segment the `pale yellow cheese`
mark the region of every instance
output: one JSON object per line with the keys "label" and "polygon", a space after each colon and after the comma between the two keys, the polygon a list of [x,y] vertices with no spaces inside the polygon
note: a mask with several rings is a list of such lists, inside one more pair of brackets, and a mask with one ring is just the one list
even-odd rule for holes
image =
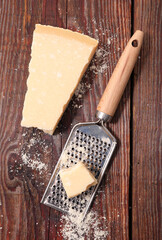
{"label": "pale yellow cheese", "polygon": [[33,36],[33,40],[31,54],[31,60],[29,66],[29,76],[27,80],[27,92],[25,98],[23,112],[23,117],[21,122],[21,126],[28,127],[36,127],[50,134],[53,133],[78,84],[84,73],[94,54],[98,44],[98,41],[82,34],[65,29],[37,24]]}
{"label": "pale yellow cheese", "polygon": [[65,190],[69,199],[80,194],[85,191],[90,187],[97,184],[97,181],[93,175],[86,167],[82,162],[78,162],[77,164],[70,168],[60,170],[59,174]]}

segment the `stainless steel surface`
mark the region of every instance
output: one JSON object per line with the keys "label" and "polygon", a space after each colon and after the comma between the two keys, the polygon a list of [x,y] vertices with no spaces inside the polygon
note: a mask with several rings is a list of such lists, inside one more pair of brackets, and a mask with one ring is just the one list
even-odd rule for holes
{"label": "stainless steel surface", "polygon": [[[83,220],[86,215],[90,205],[98,188],[105,171],[116,145],[116,140],[103,124],[101,121],[93,123],[81,123],[74,126],[68,139],[61,155],[48,185],[41,201],[43,203],[46,205],[66,213],[71,213],[72,210],[74,214],[78,213],[82,214]],[[87,191],[82,193],[78,196],[70,199],[68,199],[65,191],[62,185],[59,175],[59,171],[63,168],[67,168],[77,163],[78,161],[82,161],[90,170],[94,175],[98,181],[97,185],[92,187]]]}
{"label": "stainless steel surface", "polygon": [[96,117],[104,122],[110,122],[112,118],[113,117],[103,112],[97,110],[96,113]]}

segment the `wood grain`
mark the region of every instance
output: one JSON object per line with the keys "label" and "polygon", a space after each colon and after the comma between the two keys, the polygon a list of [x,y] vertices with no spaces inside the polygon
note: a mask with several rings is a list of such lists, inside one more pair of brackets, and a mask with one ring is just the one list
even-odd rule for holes
{"label": "wood grain", "polygon": [[[2,5],[1,26],[1,57],[3,69],[1,73],[1,141],[1,214],[3,215],[2,224],[3,228],[0,232],[2,239],[62,239],[60,229],[60,213],[39,204],[42,195],[65,142],[71,129],[71,124],[82,121],[95,120],[95,114],[96,106],[123,48],[130,36],[130,4],[119,2],[104,2],[100,1],[96,2],[68,1],[68,8],[65,1],[38,1],[33,3],[32,1],[12,1],[8,2],[4,1]],[[101,54],[104,54],[104,62],[100,57],[93,63],[99,73],[95,74],[89,69],[83,80],[85,93],[80,101],[74,97],[63,117],[54,136],[44,135],[41,131],[34,129],[23,129],[20,127],[21,115],[24,97],[26,90],[26,81],[28,74],[28,65],[30,58],[30,50],[32,39],[32,33],[36,22],[44,24],[56,25],[70,28],[100,39]],[[94,203],[94,209],[98,210],[99,215],[107,217],[109,221],[109,239],[119,238],[122,239],[128,239],[128,203],[129,151],[129,124],[124,130],[124,135],[120,129],[124,124],[124,119],[129,119],[129,101],[127,101],[124,108],[120,106],[115,119],[121,115],[120,122],[112,124],[112,128],[118,137],[122,137],[122,155],[118,151],[115,158],[108,176],[104,178],[100,191]],[[23,157],[25,153],[29,154],[30,159],[34,160],[36,150],[40,160],[47,167],[46,171],[41,172],[36,169],[33,170],[30,164],[24,164]],[[126,99],[129,94],[129,86],[124,96]],[[83,105],[83,108],[74,108],[78,104]],[[118,12],[121,20],[116,17],[116,11]],[[101,209],[97,209],[101,201],[102,203]],[[88,235],[93,238],[93,233],[88,232]],[[66,19],[66,7],[69,12]],[[123,146],[127,146],[128,151],[124,150]],[[82,15],[76,10],[81,9]],[[123,11],[119,11],[122,4]],[[34,139],[34,146],[30,143]],[[125,165],[125,171],[121,166]],[[118,190],[122,188],[122,193]]]}
{"label": "wood grain", "polygon": [[[102,224],[104,229],[108,228],[109,233],[106,239],[110,240],[145,239],[162,239],[160,224],[161,170],[160,126],[161,109],[160,80],[161,73],[160,66],[160,39],[161,35],[160,0],[150,1],[95,0],[90,1],[86,0],[0,0],[0,61],[1,65],[0,72],[0,239],[23,240],[47,240],[63,240],[62,231],[64,227],[60,219],[62,214],[41,204],[40,201],[64,145],[73,126],[79,122],[96,120],[95,115],[97,105],[119,58],[131,35],[131,26],[133,31],[139,29],[145,32],[144,42],[140,57],[131,78],[126,90],[111,124],[107,126],[117,139],[118,146],[104,177],[91,209],[97,213],[99,217],[106,217]],[[82,80],[79,92],[73,97],[60,122],[53,136],[48,135],[36,129],[29,129],[21,128],[20,124],[28,74],[28,66],[30,59],[30,52],[34,27],[36,23],[47,24],[71,29],[91,36],[99,40],[99,49]],[[94,239],[94,232],[91,228],[84,239]],[[129,212],[129,203],[132,203],[132,211]],[[132,180],[131,185],[129,185],[129,176]],[[132,166],[130,177],[130,162]],[[132,200],[128,200],[132,193]]]}
{"label": "wood grain", "polygon": [[[60,156],[66,139],[67,139],[68,133],[68,126],[70,126],[70,117],[68,114],[69,110],[68,108],[64,114],[64,122],[62,119],[58,126],[53,136],[53,144],[55,147],[55,149],[53,151],[53,155],[54,161],[52,165],[52,169],[54,170],[54,168]],[[49,224],[49,238],[47,239],[57,239],[61,240],[63,238],[60,238],[60,220],[61,214],[59,211],[52,209],[50,209]],[[66,0],[58,0],[60,1],[56,1],[55,9],[56,13],[56,26],[66,28]],[[48,23],[49,25],[53,25],[54,24]],[[51,9],[49,8],[48,8],[49,10]]]}
{"label": "wood grain", "polygon": [[140,58],[134,72],[133,112],[133,200],[132,239],[162,239],[162,234],[160,224],[161,219],[160,217],[161,177],[161,145],[160,141],[161,127],[161,98],[160,100],[161,94],[161,78],[160,80],[161,70],[160,60],[161,54],[161,20],[160,1],[134,1],[134,30],[139,28],[145,33],[143,46]]}
{"label": "wood grain", "polygon": [[[30,53],[32,38],[32,34],[36,23],[40,23],[54,25],[58,25],[66,21],[66,16],[64,9],[64,1],[40,1],[42,0],[30,1],[25,0],[17,1],[12,0],[10,1],[1,1],[0,5],[0,61],[1,63],[0,80],[0,169],[1,184],[0,185],[0,239],[48,239],[49,229],[49,209],[40,204],[40,200],[49,180],[51,174],[59,156],[61,151],[61,137],[60,133],[56,133],[53,137],[42,133],[41,131],[34,129],[21,129],[20,124],[24,97],[26,90],[26,82],[28,74],[28,66],[30,59]],[[40,169],[35,165],[31,166],[37,161],[44,166],[38,165]],[[57,13],[57,6],[60,6],[60,13]],[[28,154],[25,160],[24,153]],[[61,11],[64,11],[63,15]]]}
{"label": "wood grain", "polygon": [[[99,40],[99,50],[101,54],[96,55],[92,63],[82,81],[85,84],[89,84],[90,88],[83,96],[80,104],[84,106],[77,110],[72,120],[73,125],[78,122],[89,121],[95,120],[96,107],[107,83],[111,75],[115,65],[120,55],[130,36],[131,4],[127,1],[77,1],[70,0],[68,1],[67,22],[67,28],[89,35]],[[111,129],[120,141],[111,165],[107,171],[103,180],[99,191],[94,201],[93,208],[100,216],[105,216],[107,219],[107,223],[102,223],[105,224],[103,228],[108,228],[109,235],[108,235],[107,239],[128,239],[128,201],[129,179],[129,116],[130,112],[129,107],[129,86],[128,86],[114,119],[114,123],[111,125]],[[87,234],[88,239],[95,239],[95,238],[92,228]],[[93,70],[95,64],[96,74]],[[124,99],[128,99],[128,101],[124,101]],[[120,115],[120,120],[118,119]]]}

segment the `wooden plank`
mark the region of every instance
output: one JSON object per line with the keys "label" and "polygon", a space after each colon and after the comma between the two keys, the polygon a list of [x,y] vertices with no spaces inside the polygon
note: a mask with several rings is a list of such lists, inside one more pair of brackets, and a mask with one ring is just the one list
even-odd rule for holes
{"label": "wooden plank", "polygon": [[143,30],[145,34],[143,46],[139,60],[134,72],[134,83],[133,106],[133,193],[132,239],[162,239],[162,233],[160,227],[160,212],[161,176],[161,150],[160,139],[161,127],[160,123],[161,119],[161,102],[160,76],[161,72],[160,59],[161,55],[160,46],[161,34],[160,13],[160,1],[156,0],[156,1],[141,1],[134,0],[134,30],[139,29]]}
{"label": "wooden plank", "polygon": [[[63,129],[63,145],[73,125],[79,122],[95,120],[95,111],[100,98],[125,45],[130,37],[131,21],[131,5],[129,1],[79,1],[69,0],[67,3],[67,28],[83,33],[98,39],[100,43],[99,50],[82,80],[80,92],[81,95],[78,99],[78,94],[74,96],[61,122],[61,124],[66,126],[67,130]],[[108,170],[107,170],[91,210],[98,216],[98,220],[102,226],[104,230],[109,232],[107,237],[102,236],[101,228],[98,227],[101,236],[97,238],[96,233],[92,225],[84,227],[83,235],[86,235],[85,239],[128,239],[129,232],[128,229],[128,212],[129,178],[129,167],[130,135],[129,131],[130,105],[129,97],[130,93],[130,83],[129,83],[120,104],[113,121],[109,127],[118,140],[118,146]],[[72,233],[76,232],[77,239],[81,238],[81,233],[77,232],[77,228],[72,229],[72,226],[68,227],[69,222],[59,220],[56,216],[58,214],[51,210],[50,221],[50,239],[64,239],[71,234],[71,239],[74,239]],[[56,224],[57,230],[53,229]]]}
{"label": "wooden plank", "polygon": [[[69,109],[67,109],[64,114],[65,121],[63,121],[61,120],[57,128],[54,133],[53,138],[53,147],[54,145],[53,153],[53,157],[54,161],[51,162],[51,159],[50,162],[52,163],[51,168],[53,170],[61,154],[63,146],[64,146],[64,142],[67,136],[67,127],[66,127],[70,120],[69,121],[68,115]],[[59,230],[61,213],[58,211],[54,209],[50,209],[49,224],[49,238],[47,239],[60,239],[59,235],[60,235]],[[66,0],[57,0],[56,3],[55,7],[56,15],[56,24],[54,24],[58,27],[66,28]],[[49,12],[50,10],[52,14],[52,11],[49,7],[48,10]],[[51,25],[54,25],[52,24],[48,23]]]}
{"label": "wooden plank", "polygon": [[11,0],[7,1],[1,1],[0,6],[0,60],[1,64],[0,79],[0,239],[48,239],[49,231],[49,209],[39,203],[44,192],[53,170],[61,151],[61,136],[59,132],[56,132],[55,136],[51,136],[44,134],[40,131],[35,129],[25,129],[20,127],[20,123],[22,115],[22,110],[26,88],[26,82],[28,74],[28,66],[30,59],[30,51],[32,40],[32,34],[36,23],[55,25],[61,25],[66,23],[66,7],[64,7],[64,1],[37,0],[33,1],[29,0],[24,0],[18,1]]}

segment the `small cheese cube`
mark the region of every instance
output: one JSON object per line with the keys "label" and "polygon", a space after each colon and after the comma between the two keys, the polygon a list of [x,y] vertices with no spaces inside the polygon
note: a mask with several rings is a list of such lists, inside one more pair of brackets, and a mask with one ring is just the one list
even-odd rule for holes
{"label": "small cheese cube", "polygon": [[93,175],[86,167],[82,162],[78,162],[77,164],[70,168],[66,169],[62,169],[59,173],[59,174],[65,190],[69,199],[76,196],[87,190],[90,187],[97,184],[97,181]]}

